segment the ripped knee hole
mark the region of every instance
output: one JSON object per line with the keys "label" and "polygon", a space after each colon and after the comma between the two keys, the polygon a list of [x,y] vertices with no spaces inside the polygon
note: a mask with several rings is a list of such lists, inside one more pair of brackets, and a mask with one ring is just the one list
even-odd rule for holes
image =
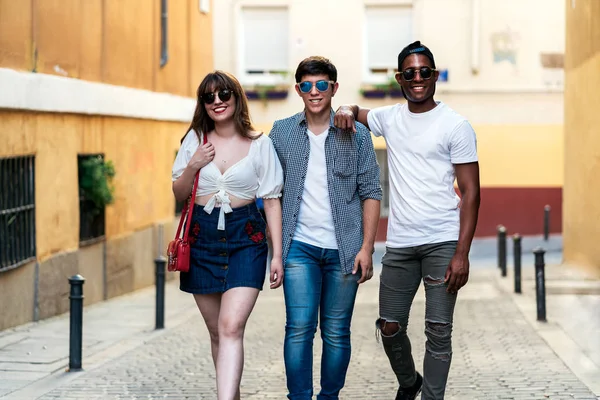
{"label": "ripped knee hole", "polygon": [[439,286],[444,285],[445,281],[445,279],[444,277],[440,278],[435,278],[430,275],[427,275],[423,280],[426,285],[435,286]]}
{"label": "ripped knee hole", "polygon": [[388,321],[385,319],[380,319],[376,322],[378,322],[378,326],[384,336],[392,336],[399,332],[401,328],[400,324],[396,321]]}

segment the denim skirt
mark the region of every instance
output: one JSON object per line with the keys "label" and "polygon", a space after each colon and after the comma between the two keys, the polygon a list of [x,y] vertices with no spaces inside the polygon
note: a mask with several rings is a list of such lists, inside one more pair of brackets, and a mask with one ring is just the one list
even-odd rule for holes
{"label": "denim skirt", "polygon": [[255,203],[246,206],[234,208],[232,212],[225,214],[225,230],[217,230],[220,208],[214,208],[211,214],[207,214],[199,204],[194,206],[189,235],[191,247],[190,270],[186,273],[180,273],[180,290],[190,293],[197,294],[222,293],[233,287],[251,287],[261,290],[265,281],[268,247],[266,240],[266,224]]}

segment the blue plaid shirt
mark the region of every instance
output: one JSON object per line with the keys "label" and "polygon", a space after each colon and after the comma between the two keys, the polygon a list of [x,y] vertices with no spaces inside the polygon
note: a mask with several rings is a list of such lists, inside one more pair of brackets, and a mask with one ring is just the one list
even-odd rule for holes
{"label": "blue plaid shirt", "polygon": [[[363,241],[362,201],[366,199],[381,200],[382,194],[379,178],[380,174],[370,132],[363,124],[356,123],[356,134],[346,133],[334,126],[334,113],[331,109],[329,134],[325,142],[325,150],[328,190],[341,266],[343,273],[348,274],[352,272],[355,257],[361,248]],[[307,123],[305,113],[301,112],[293,116],[275,122],[269,135],[280,160],[284,173],[284,182],[282,206],[283,223],[283,265],[285,263],[296,228],[304,187],[310,152],[310,142],[307,132]]]}

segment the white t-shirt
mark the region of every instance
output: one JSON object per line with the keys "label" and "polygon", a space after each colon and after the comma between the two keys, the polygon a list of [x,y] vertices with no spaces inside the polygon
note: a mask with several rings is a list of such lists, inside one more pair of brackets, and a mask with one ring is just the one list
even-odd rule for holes
{"label": "white t-shirt", "polygon": [[423,113],[411,113],[406,104],[399,104],[372,109],[368,114],[368,124],[374,135],[384,137],[387,145],[390,188],[390,211],[388,223],[386,246],[396,248],[409,247],[458,239],[460,225],[459,216],[459,207],[460,199],[454,188],[455,174],[453,164],[469,163],[478,161],[476,135],[468,121],[442,102],[437,102],[437,106],[433,110]]}
{"label": "white t-shirt", "polygon": [[303,193],[295,233],[293,239],[319,247],[329,249],[337,249],[337,244],[328,190],[327,173],[325,153],[325,143],[329,129],[317,136],[309,130],[306,131],[310,141],[310,153]]}

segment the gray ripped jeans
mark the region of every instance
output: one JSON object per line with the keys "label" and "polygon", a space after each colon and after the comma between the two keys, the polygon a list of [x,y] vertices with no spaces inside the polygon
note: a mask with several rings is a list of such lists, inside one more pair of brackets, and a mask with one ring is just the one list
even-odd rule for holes
{"label": "gray ripped jeans", "polygon": [[[457,242],[453,241],[404,248],[387,248],[382,261],[383,265],[380,282],[379,307],[380,318],[376,325],[381,329],[383,346],[401,387],[411,387],[416,379],[416,372],[411,350],[411,344],[407,334],[407,328],[412,302],[422,279],[425,285],[426,305],[425,319],[426,349],[424,358],[422,400],[436,400],[443,399],[452,357],[451,335],[454,309],[457,296],[447,292],[444,282],[445,273],[455,251]],[[384,326],[388,324],[395,329],[391,331]]]}

